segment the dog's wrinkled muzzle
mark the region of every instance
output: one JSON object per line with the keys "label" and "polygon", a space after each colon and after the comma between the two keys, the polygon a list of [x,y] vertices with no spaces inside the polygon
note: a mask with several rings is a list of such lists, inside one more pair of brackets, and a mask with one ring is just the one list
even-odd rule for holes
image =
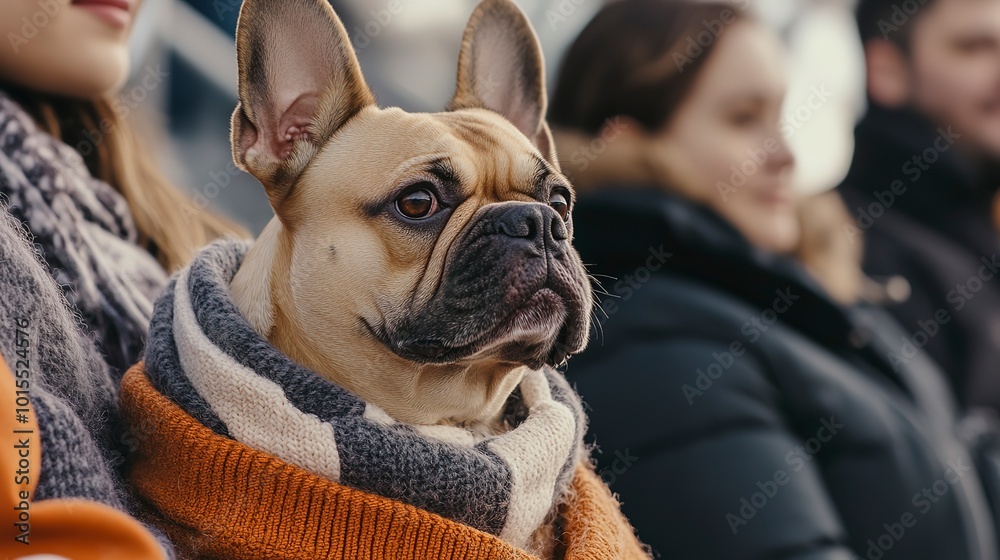
{"label": "dog's wrinkled muzzle", "polygon": [[590,293],[586,274],[578,255],[570,245],[571,227],[555,210],[546,204],[509,201],[487,205],[480,209],[451,248],[439,289],[427,303],[387,334],[401,356],[424,362],[450,362],[485,353],[497,358],[536,367],[549,363],[554,365],[584,348],[589,331]]}

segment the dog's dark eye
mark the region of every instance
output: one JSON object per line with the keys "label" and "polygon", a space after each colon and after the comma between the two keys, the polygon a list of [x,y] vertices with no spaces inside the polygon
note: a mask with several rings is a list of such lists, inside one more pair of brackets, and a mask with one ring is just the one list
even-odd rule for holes
{"label": "dog's dark eye", "polygon": [[396,205],[397,209],[401,215],[411,219],[421,219],[430,217],[440,208],[436,197],[429,187],[430,183],[418,183],[412,187],[396,200]]}
{"label": "dog's dark eye", "polygon": [[550,196],[549,205],[561,216],[563,220],[567,219],[569,211],[569,195],[561,190],[555,190]]}

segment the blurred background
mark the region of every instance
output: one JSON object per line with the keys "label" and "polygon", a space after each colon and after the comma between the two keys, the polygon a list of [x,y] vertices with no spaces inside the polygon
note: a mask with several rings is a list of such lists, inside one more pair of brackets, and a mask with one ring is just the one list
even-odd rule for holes
{"label": "blurred background", "polygon": [[[176,183],[191,189],[197,202],[234,218],[257,235],[273,214],[257,181],[231,166],[229,119],[236,102],[236,71],[234,35],[241,0],[146,0],[133,37],[132,83],[122,93],[131,109],[129,118],[145,139],[158,130],[168,131],[155,148],[161,163]],[[864,110],[863,61],[852,12],[854,0],[750,0],[750,7],[779,32],[790,48],[788,63],[792,82],[784,111],[783,128],[798,159],[797,186],[802,192],[818,192],[835,187],[848,171],[853,147],[853,125]],[[388,0],[330,0],[351,36],[367,79],[382,106],[398,106],[408,111],[440,111],[452,95],[461,33],[477,0],[398,0],[402,8],[391,14]],[[517,0],[533,22],[545,51],[550,86],[565,48],[602,4],[602,0]],[[167,75],[152,88],[141,84],[147,75]]]}

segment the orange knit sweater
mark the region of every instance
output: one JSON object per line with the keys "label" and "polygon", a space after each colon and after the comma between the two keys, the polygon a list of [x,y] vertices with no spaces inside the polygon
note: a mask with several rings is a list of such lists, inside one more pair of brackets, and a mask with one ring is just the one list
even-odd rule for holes
{"label": "orange knit sweater", "polygon": [[[210,431],[155,389],[147,379],[141,362],[126,373],[121,388],[123,411],[137,441],[136,459],[129,476],[138,493],[150,504],[154,518],[178,545],[182,558],[279,559],[406,559],[482,560],[493,559],[530,560],[536,557],[510,546],[494,536],[405,504],[338,484]],[[560,507],[566,560],[648,559],[612,494],[590,467],[579,466],[572,484],[571,498]]]}

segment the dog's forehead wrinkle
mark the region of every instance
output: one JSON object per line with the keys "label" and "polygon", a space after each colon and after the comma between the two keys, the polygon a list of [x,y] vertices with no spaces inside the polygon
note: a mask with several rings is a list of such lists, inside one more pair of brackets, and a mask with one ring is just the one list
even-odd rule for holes
{"label": "dog's forehead wrinkle", "polygon": [[470,131],[474,134],[491,137],[501,142],[508,142],[522,146],[527,150],[537,151],[529,139],[522,134],[513,123],[499,113],[487,108],[475,107],[459,109],[455,111],[440,113],[433,115],[456,129]]}
{"label": "dog's forehead wrinkle", "polygon": [[409,171],[415,168],[422,168],[442,161],[446,162],[450,159],[450,155],[446,152],[442,151],[436,151],[431,153],[421,154],[405,160],[395,167],[392,174],[397,176],[401,176],[405,174]]}
{"label": "dog's forehead wrinkle", "polygon": [[531,200],[539,195],[540,182],[544,177],[539,170],[539,161],[541,157],[519,133],[509,135],[503,130],[498,134],[497,129],[488,122],[472,121],[459,121],[454,128],[459,139],[470,148],[470,153],[475,154],[466,161],[466,166],[472,171],[471,175],[476,183],[474,191],[484,201],[500,201],[523,197],[517,195],[527,195]]}

